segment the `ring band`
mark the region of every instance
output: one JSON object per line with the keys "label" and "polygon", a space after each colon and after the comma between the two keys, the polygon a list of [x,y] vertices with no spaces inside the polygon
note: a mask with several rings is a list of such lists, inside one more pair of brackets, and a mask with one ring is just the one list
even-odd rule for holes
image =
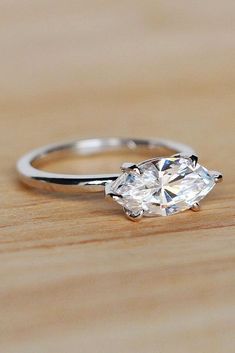
{"label": "ring band", "polygon": [[124,138],[96,138],[94,139],[81,139],[67,143],[53,144],[34,150],[24,156],[18,161],[17,166],[18,173],[22,181],[29,186],[50,191],[79,193],[85,191],[95,192],[104,190],[105,184],[115,180],[120,175],[118,174],[77,175],[53,173],[37,169],[34,165],[40,160],[49,155],[59,157],[68,154],[74,154],[82,156],[92,154],[96,154],[107,151],[115,151],[123,148],[124,147],[130,150],[134,150],[141,146],[152,150],[156,148],[164,148],[174,153],[182,153],[192,154],[195,152],[188,146],[180,143],[162,139],[146,139]]}

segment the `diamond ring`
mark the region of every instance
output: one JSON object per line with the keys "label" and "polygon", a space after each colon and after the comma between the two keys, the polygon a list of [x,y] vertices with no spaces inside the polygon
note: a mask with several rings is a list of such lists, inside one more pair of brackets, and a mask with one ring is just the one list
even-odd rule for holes
{"label": "diamond ring", "polygon": [[[17,168],[20,179],[29,186],[51,191],[79,193],[85,191],[100,191],[105,190],[105,195],[122,206],[127,217],[135,222],[145,216],[169,216],[190,209],[197,212],[200,208],[199,202],[212,190],[216,183],[222,181],[222,174],[215,171],[209,171],[198,163],[198,158],[195,152],[188,146],[180,143],[167,140],[155,139],[101,138],[95,139],[82,139],[67,143],[50,145],[35,150],[22,157],[17,164]],[[152,158],[138,163],[124,163],[121,167],[121,173],[115,174],[80,175],[52,173],[36,168],[38,161],[49,155],[56,158],[70,154],[84,156],[109,151],[116,151],[125,148],[134,152],[141,148],[146,148],[153,153],[160,149],[166,150],[168,156]]]}

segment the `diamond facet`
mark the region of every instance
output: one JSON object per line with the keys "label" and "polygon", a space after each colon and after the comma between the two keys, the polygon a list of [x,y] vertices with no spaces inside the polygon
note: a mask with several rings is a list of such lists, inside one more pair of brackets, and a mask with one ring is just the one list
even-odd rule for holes
{"label": "diamond facet", "polygon": [[124,207],[125,211],[130,215],[142,214],[146,216],[153,216],[157,215],[166,216],[183,211],[190,208],[204,198],[215,185],[215,180],[208,170],[188,157],[176,156],[166,158],[157,158],[143,162],[137,165],[138,169],[127,169],[113,182],[108,186],[109,190],[108,194],[116,195],[115,200]]}

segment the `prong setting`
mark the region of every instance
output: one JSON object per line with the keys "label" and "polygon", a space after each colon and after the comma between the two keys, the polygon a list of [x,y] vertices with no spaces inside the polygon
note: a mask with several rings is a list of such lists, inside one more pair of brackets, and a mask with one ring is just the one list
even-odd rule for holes
{"label": "prong setting", "polygon": [[190,156],[189,157],[191,160],[194,167],[196,167],[198,162],[198,156],[194,154],[193,154]]}
{"label": "prong setting", "polygon": [[143,217],[144,211],[142,210],[137,211],[139,212],[132,212],[126,208],[124,207],[123,206],[123,210],[125,214],[128,219],[134,222],[136,222],[141,221],[139,220]]}
{"label": "prong setting", "polygon": [[190,209],[195,212],[201,211],[200,210],[201,208],[199,203],[197,201],[196,203],[192,205]]}
{"label": "prong setting", "polygon": [[111,200],[117,201],[122,198],[124,197],[121,195],[116,194],[112,191],[111,187],[111,183],[107,183],[105,186],[105,197],[108,198],[113,199]]}
{"label": "prong setting", "polygon": [[198,162],[198,157],[195,153],[193,154],[182,152],[183,153],[179,153],[172,156],[177,157],[189,158],[191,160],[193,167],[196,167]]}
{"label": "prong setting", "polygon": [[219,183],[223,181],[223,177],[222,173],[221,173],[217,171],[210,171],[210,174],[213,178],[215,182],[215,183]]}
{"label": "prong setting", "polygon": [[122,172],[135,172],[139,174],[140,174],[140,170],[138,166],[137,165],[133,163],[126,162],[122,164],[121,168]]}

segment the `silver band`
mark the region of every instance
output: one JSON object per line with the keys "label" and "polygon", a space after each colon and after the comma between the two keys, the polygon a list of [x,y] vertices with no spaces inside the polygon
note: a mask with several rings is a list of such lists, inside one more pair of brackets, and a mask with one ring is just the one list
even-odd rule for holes
{"label": "silver band", "polygon": [[17,164],[17,170],[22,181],[26,184],[30,186],[45,190],[61,192],[79,193],[83,191],[99,191],[104,190],[105,184],[114,180],[120,175],[118,174],[77,175],[67,174],[60,174],[48,172],[38,169],[35,166],[38,161],[49,155],[53,158],[63,156],[71,153],[82,156],[108,151],[114,151],[125,148],[132,150],[143,147],[153,150],[157,148],[164,148],[168,150],[170,154],[183,152],[184,153],[192,154],[195,152],[189,146],[176,142],[160,139],[111,138],[97,138],[93,139],[81,139],[66,143],[49,145],[35,150],[27,154],[20,159]]}

